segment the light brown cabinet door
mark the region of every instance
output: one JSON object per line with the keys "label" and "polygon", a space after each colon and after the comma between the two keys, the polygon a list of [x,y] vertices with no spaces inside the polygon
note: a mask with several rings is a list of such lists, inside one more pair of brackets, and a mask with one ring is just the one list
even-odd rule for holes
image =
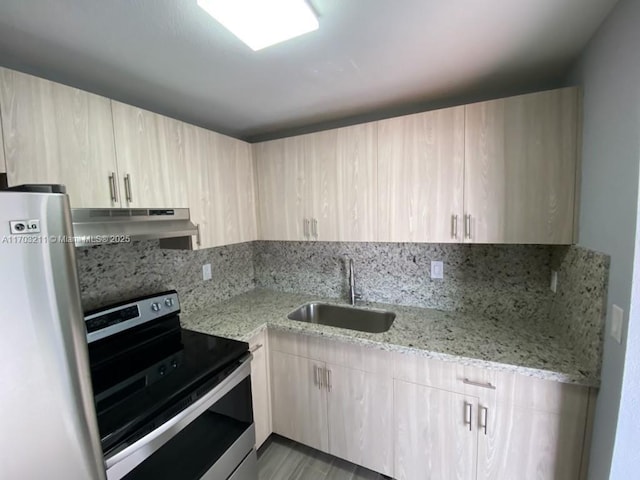
{"label": "light brown cabinet door", "polygon": [[388,119],[378,122],[378,210],[379,240],[399,242],[462,242],[464,151],[464,106]]}
{"label": "light brown cabinet door", "polygon": [[[398,480],[437,480],[441,479],[472,480],[476,479],[477,443],[477,432],[474,416],[478,399],[442,390],[418,385],[394,379],[394,424],[395,458],[394,477]],[[471,427],[465,423],[468,419],[468,409],[467,405],[471,405]]]}
{"label": "light brown cabinet door", "polygon": [[260,240],[302,240],[309,239],[309,230],[304,225],[308,184],[305,177],[304,154],[304,142],[303,137],[291,137],[253,145],[258,183],[258,219]]}
{"label": "light brown cabinet door", "polygon": [[393,393],[393,382],[390,370],[388,375],[375,374],[353,369],[327,364],[330,388],[328,392],[329,448],[331,454],[388,476],[393,476]]}
{"label": "light brown cabinet door", "polygon": [[328,452],[328,430],[326,398],[326,391],[316,379],[317,372],[324,367],[324,363],[310,360],[276,351],[271,354],[272,406],[272,413],[273,431],[278,434],[324,452]]}
{"label": "light brown cabinet door", "polygon": [[259,334],[249,341],[250,348],[253,355],[251,366],[251,381],[253,410],[256,438],[256,448],[260,447],[272,432],[271,425],[271,408],[269,384],[268,351],[266,330]]}
{"label": "light brown cabinet door", "polygon": [[526,480],[580,480],[581,476],[581,464],[583,455],[590,391],[584,387],[543,380],[519,375],[509,375],[501,374],[498,380],[497,394],[480,394],[478,409],[478,480],[510,480],[514,478]]}
{"label": "light brown cabinet door", "polygon": [[578,91],[575,87],[556,90],[479,103],[466,106],[465,165],[465,214],[470,216],[470,226],[464,241],[481,243],[569,244],[573,242],[578,120]]}
{"label": "light brown cabinet door", "polygon": [[110,175],[116,177],[117,173],[110,100],[73,88],[7,69],[0,69],[0,102],[8,182],[10,186],[28,183],[57,183],[66,185],[72,207],[120,207],[121,203],[118,195],[110,189]]}
{"label": "light brown cabinet door", "polygon": [[112,101],[113,118],[115,137],[116,152],[120,176],[119,181],[123,202],[123,206],[147,208],[171,208],[188,207],[187,180],[185,167],[187,163],[184,150],[184,124],[177,120],[166,117],[135,107],[118,102]]}
{"label": "light brown cabinet door", "polygon": [[316,240],[327,241],[377,241],[377,126],[375,122],[315,133],[304,136],[306,178],[308,179],[306,216],[312,219],[312,235]]}

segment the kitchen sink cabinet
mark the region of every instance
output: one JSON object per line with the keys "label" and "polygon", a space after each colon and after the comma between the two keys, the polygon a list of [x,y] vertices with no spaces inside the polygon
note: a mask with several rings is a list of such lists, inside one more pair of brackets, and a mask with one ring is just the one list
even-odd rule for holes
{"label": "kitchen sink cabinet", "polygon": [[463,106],[387,119],[378,122],[378,157],[379,179],[378,212],[379,236],[380,241],[403,242],[425,242],[452,243],[462,242],[464,154],[465,111]]}
{"label": "kitchen sink cabinet", "polygon": [[185,154],[188,164],[186,175],[191,219],[198,227],[199,234],[191,246],[194,249],[213,247],[256,240],[257,234],[255,207],[255,184],[254,165],[249,144],[193,125],[183,124]]}
{"label": "kitchen sink cabinet", "polygon": [[327,363],[329,387],[327,396],[329,447],[330,454],[389,476],[393,476],[393,417],[390,413],[393,409],[393,382],[391,376],[372,373]]}
{"label": "kitchen sink cabinet", "polygon": [[260,238],[265,240],[375,241],[377,237],[377,178],[376,127],[374,123],[370,123],[261,143],[254,146],[258,175]]}
{"label": "kitchen sink cabinet", "polygon": [[56,183],[66,185],[72,207],[120,207],[122,198],[113,184],[117,180],[118,170],[116,162],[110,100],[84,91],[7,69],[0,68],[0,103],[2,130],[8,185],[13,186],[28,183]]}
{"label": "kitchen sink cabinet", "polygon": [[123,207],[160,208],[171,208],[188,207],[187,179],[185,166],[187,162],[184,147],[184,124],[180,121],[112,100],[113,121],[116,153],[120,175],[118,181]]}
{"label": "kitchen sink cabinet", "polygon": [[578,152],[579,103],[577,87],[554,90],[473,104],[465,106],[465,163],[464,186],[465,242],[476,243],[563,244],[574,243],[574,213],[576,206],[576,183]]}
{"label": "kitchen sink cabinet", "polygon": [[251,366],[251,380],[252,398],[256,440],[256,449],[260,447],[272,432],[271,413],[271,408],[268,342],[268,336],[266,331],[262,331],[249,340],[250,350],[253,356]]}
{"label": "kitchen sink cabinet", "polygon": [[[393,476],[393,414],[393,385],[389,363],[383,364],[379,361],[382,352],[373,351],[368,356],[368,349],[317,338],[277,332],[271,335],[272,409],[274,432],[304,444],[389,476]],[[369,369],[352,368],[368,365]]]}

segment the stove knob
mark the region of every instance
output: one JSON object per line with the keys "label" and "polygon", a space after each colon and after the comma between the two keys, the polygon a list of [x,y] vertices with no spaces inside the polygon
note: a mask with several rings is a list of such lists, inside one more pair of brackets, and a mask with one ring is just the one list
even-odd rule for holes
{"label": "stove knob", "polygon": [[165,375],[166,371],[166,367],[165,365],[161,365],[158,370],[159,375],[161,376]]}
{"label": "stove knob", "polygon": [[155,312],[156,312],[160,311],[161,307],[161,305],[159,303],[155,302],[151,304],[151,310]]}
{"label": "stove knob", "polygon": [[174,369],[178,367],[178,363],[176,359],[173,359],[171,363],[171,365]]}
{"label": "stove knob", "polygon": [[166,298],[164,304],[168,307],[172,307],[174,304],[174,300],[171,298]]}

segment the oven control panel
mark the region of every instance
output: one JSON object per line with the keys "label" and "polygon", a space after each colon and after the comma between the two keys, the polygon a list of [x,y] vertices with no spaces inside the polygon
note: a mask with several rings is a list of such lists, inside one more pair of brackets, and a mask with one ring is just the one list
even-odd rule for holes
{"label": "oven control panel", "polygon": [[181,311],[177,291],[169,291],[150,296],[142,297],[112,306],[93,311],[85,315],[85,321],[88,343],[96,341],[145,323],[161,318],[177,314]]}

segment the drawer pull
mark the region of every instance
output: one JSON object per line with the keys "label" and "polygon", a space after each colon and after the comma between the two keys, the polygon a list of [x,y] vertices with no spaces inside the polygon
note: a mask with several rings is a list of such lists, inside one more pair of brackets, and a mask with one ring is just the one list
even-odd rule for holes
{"label": "drawer pull", "polygon": [[263,344],[257,344],[250,348],[250,352],[253,353],[262,348],[263,346]]}
{"label": "drawer pull", "polygon": [[467,379],[469,378],[465,378],[461,381],[465,384],[473,386],[495,390],[497,386],[495,386],[489,382],[485,383],[477,382]]}

